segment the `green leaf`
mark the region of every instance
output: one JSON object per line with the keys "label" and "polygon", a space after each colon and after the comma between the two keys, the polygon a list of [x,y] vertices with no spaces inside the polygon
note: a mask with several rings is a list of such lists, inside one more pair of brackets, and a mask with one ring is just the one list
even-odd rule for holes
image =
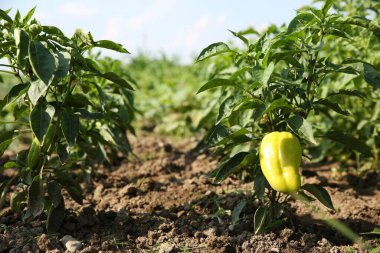
{"label": "green leaf", "polygon": [[255,212],[254,217],[254,234],[258,234],[262,232],[264,230],[267,216],[268,215],[267,208],[262,206],[259,206]]}
{"label": "green leaf", "polygon": [[214,179],[216,183],[219,183],[236,171],[236,170],[240,164],[249,153],[247,152],[239,152],[229,159],[219,167],[218,173],[216,174],[215,179]]}
{"label": "green leaf", "polygon": [[325,17],[328,11],[334,3],[336,0],[326,0],[326,1],[322,9],[323,15],[324,13]]}
{"label": "green leaf", "polygon": [[222,102],[223,103],[219,106],[219,110],[218,115],[216,120],[216,124],[218,124],[224,119],[228,117],[231,113],[233,109],[237,102],[237,98],[234,96],[230,96]]}
{"label": "green leaf", "polygon": [[89,105],[91,105],[91,103],[88,97],[82,93],[74,93],[76,94],[71,94],[66,97],[66,105],[73,106],[71,107],[77,108],[81,108],[86,107]]}
{"label": "green leaf", "polygon": [[30,117],[30,124],[33,132],[37,138],[40,142],[41,143],[43,143],[43,139],[50,124],[54,116],[55,110],[55,108],[45,102],[39,102],[33,109],[31,112]]}
{"label": "green leaf", "polygon": [[[75,64],[76,62],[76,66],[81,69],[87,71],[94,73],[93,75],[101,75],[98,64],[94,61],[90,59],[82,57],[83,56],[75,56],[77,57],[73,58]],[[89,76],[91,76],[90,74]]]}
{"label": "green leaf", "polygon": [[380,235],[380,228],[374,228],[372,231],[368,232],[359,233],[362,235]]}
{"label": "green leaf", "polygon": [[333,102],[327,99],[321,99],[315,102],[317,104],[323,105],[336,112],[343,115],[348,116],[351,114],[348,111],[344,110],[340,107],[338,103]]}
{"label": "green leaf", "polygon": [[43,31],[48,34],[53,35],[55,35],[62,38],[63,37],[65,37],[64,33],[58,28],[54,26],[42,26],[42,31]]}
{"label": "green leaf", "polygon": [[274,66],[275,66],[273,62],[270,62],[268,66],[264,71],[263,73],[262,80],[263,85],[267,85],[270,78],[273,72],[274,68]]}
{"label": "green leaf", "polygon": [[231,219],[233,224],[235,224],[239,219],[239,217],[242,211],[246,205],[248,200],[244,199],[240,201],[234,208],[231,215]]}
{"label": "green leaf", "polygon": [[355,96],[361,98],[361,99],[365,99],[367,95],[362,92],[358,90],[348,90],[342,89],[336,92],[333,92],[327,95],[327,97],[333,96],[340,95]]}
{"label": "green leaf", "polygon": [[15,161],[11,160],[10,160],[8,161],[4,164],[1,167],[5,169],[14,168],[19,168],[23,166]]}
{"label": "green leaf", "polygon": [[98,76],[113,82],[114,83],[121,86],[122,87],[130,90],[134,90],[134,89],[131,84],[130,84],[124,79],[120,77],[120,76],[113,72],[106,72],[108,73],[100,74],[92,74]]}
{"label": "green leaf", "polygon": [[268,105],[266,105],[266,109],[264,110],[263,115],[268,113],[274,110],[279,108],[290,107],[286,98],[282,97],[282,98],[277,99],[273,101]]}
{"label": "green leaf", "polygon": [[344,133],[337,130],[331,130],[333,131],[329,131],[326,135],[326,137],[332,140],[340,143],[351,149],[358,151],[364,155],[368,157],[372,155],[371,148],[362,141],[356,138],[349,134]]}
{"label": "green leaf", "polygon": [[58,52],[57,55],[58,60],[58,64],[57,68],[55,72],[55,77],[59,79],[61,79],[67,76],[70,68],[71,55],[67,52]]}
{"label": "green leaf", "polygon": [[61,187],[59,183],[55,181],[52,181],[47,184],[47,190],[49,198],[51,201],[54,207],[58,207],[61,202],[62,198],[61,189]]}
{"label": "green leaf", "polygon": [[301,190],[300,190],[296,193],[294,193],[296,194],[292,196],[295,197],[296,200],[302,200],[300,201],[310,202],[315,201],[315,199],[306,194]]}
{"label": "green leaf", "polygon": [[13,24],[13,20],[12,19],[4,10],[0,9],[0,17],[5,20],[11,24]]}
{"label": "green leaf", "polygon": [[23,25],[26,25],[32,17],[34,14],[36,7],[36,6],[34,7],[30,10],[29,11],[25,17],[24,17],[22,21]]}
{"label": "green leaf", "polygon": [[76,142],[76,139],[79,133],[80,124],[78,115],[71,112],[67,110],[63,110],[61,116],[61,126],[63,134],[69,145],[70,146],[74,146]]}
{"label": "green leaf", "polygon": [[294,132],[303,137],[308,141],[313,144],[316,145],[317,143],[314,138],[313,130],[311,125],[307,120],[302,117],[298,115],[295,115],[287,120],[287,122],[289,126]]}
{"label": "green leaf", "polygon": [[22,66],[25,66],[26,60],[27,62],[29,43],[29,37],[27,33],[24,30],[17,28],[14,31],[14,36],[15,42],[17,49],[17,59],[18,63]]}
{"label": "green leaf", "polygon": [[48,234],[57,233],[62,224],[64,220],[65,208],[64,201],[62,196],[58,206],[51,205],[49,210],[46,224],[46,229]]}
{"label": "green leaf", "polygon": [[249,40],[241,34],[228,29],[229,33],[230,31],[234,36],[238,38],[242,41],[243,41],[244,44],[248,46],[249,44]]}
{"label": "green leaf", "polygon": [[27,92],[30,85],[29,81],[25,83],[18,84],[14,86],[13,86],[7,95],[4,99],[5,101],[6,99],[6,105],[4,106],[5,108],[7,104],[8,105],[14,102],[15,101]]}
{"label": "green leaf", "polygon": [[57,153],[59,157],[60,161],[62,164],[66,163],[67,159],[68,161],[69,156],[68,149],[68,145],[67,145],[60,143],[57,146]]}
{"label": "green leaf", "polygon": [[237,80],[240,76],[244,76],[245,73],[253,69],[251,68],[253,67],[250,67],[246,66],[238,70],[233,74],[230,76],[229,80],[233,81]]}
{"label": "green leaf", "polygon": [[56,64],[54,56],[50,53],[48,49],[39,41],[31,41],[29,45],[29,60],[33,70],[34,74],[40,79],[47,85],[49,85],[53,78],[54,73],[56,69]]}
{"label": "green leaf", "polygon": [[29,188],[28,195],[28,211],[35,217],[39,215],[43,212],[44,208],[44,190],[43,183],[39,176],[35,176],[32,182],[32,183]]}
{"label": "green leaf", "polygon": [[44,95],[48,88],[48,84],[47,86],[42,80],[38,79],[30,84],[28,91],[28,96],[32,104],[35,105],[40,97]]}
{"label": "green leaf", "polygon": [[96,42],[95,41],[95,46],[98,47],[108,49],[119,52],[124,53],[130,54],[129,53],[122,45],[109,40],[100,40]]}
{"label": "green leaf", "polygon": [[196,60],[196,62],[199,62],[207,59],[216,55],[228,52],[233,52],[228,46],[228,45],[223,42],[218,42],[216,43],[210,44],[209,46],[203,49],[199,55]]}
{"label": "green leaf", "polygon": [[329,208],[334,210],[334,207],[329,194],[323,187],[317,184],[304,184],[301,188],[305,190],[311,194],[315,197],[324,205]]}
{"label": "green leaf", "polygon": [[376,88],[380,88],[380,75],[378,71],[371,65],[367,63],[363,63],[363,73],[365,81],[369,84]]}
{"label": "green leaf", "polygon": [[247,142],[252,140],[253,139],[249,137],[246,135],[251,133],[251,132],[244,128],[242,128],[238,130],[231,133],[223,138],[222,138],[217,142],[213,144],[213,146],[217,146],[224,145],[231,141],[235,143],[236,143],[238,139],[245,139]]}
{"label": "green leaf", "polygon": [[6,131],[0,134],[0,157],[2,156],[5,151],[13,141],[14,139],[14,130],[10,130],[12,131]]}
{"label": "green leaf", "polygon": [[64,172],[60,172],[56,174],[57,178],[57,181],[67,190],[69,194],[73,199],[75,201],[80,204],[82,204],[83,200],[82,191],[80,185],[70,174]]}
{"label": "green leaf", "polygon": [[209,89],[222,86],[236,86],[235,82],[231,80],[227,79],[226,79],[216,78],[218,79],[213,79],[209,81],[200,88],[197,92],[197,94],[198,94]]}
{"label": "green leaf", "polygon": [[306,27],[311,25],[313,20],[315,20],[315,18],[313,14],[309,13],[300,13],[290,22],[287,30],[287,34],[293,33],[302,30],[302,28],[306,28]]}

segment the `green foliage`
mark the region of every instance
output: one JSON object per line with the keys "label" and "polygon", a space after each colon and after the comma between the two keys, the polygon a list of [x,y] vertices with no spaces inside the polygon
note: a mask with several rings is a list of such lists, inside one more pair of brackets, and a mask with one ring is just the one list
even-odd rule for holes
{"label": "green foliage", "polygon": [[[204,129],[210,127],[216,108],[217,97],[214,98],[212,94],[203,94],[196,97],[195,91],[199,84],[205,80],[209,72],[203,65],[188,65],[182,64],[175,58],[169,58],[164,55],[156,58],[143,54],[133,56],[128,62],[107,58],[109,57],[102,58],[95,54],[91,56],[98,61],[102,67],[108,71],[112,71],[132,83],[134,83],[131,76],[138,81],[137,85],[138,89],[134,92],[135,96],[139,98],[134,102],[136,107],[139,112],[136,116],[136,129],[142,129],[146,131],[153,131],[160,134],[175,136],[189,136],[196,135]],[[206,99],[210,101],[205,103]]]}
{"label": "green foliage", "polygon": [[[371,22],[365,11],[368,6],[358,13],[348,15],[343,9],[351,7],[344,1],[324,1],[320,9],[310,6],[301,9],[288,25],[276,28],[271,27],[261,33],[254,31],[231,32],[235,37],[244,42],[244,48],[231,50],[231,46],[221,42],[211,44],[200,53],[197,60],[214,59],[228,54],[231,60],[197,91],[201,93],[211,90],[219,90],[221,94],[219,101],[219,112],[212,126],[197,148],[213,148],[223,154],[221,165],[211,173],[217,183],[229,176],[247,170],[254,180],[255,195],[262,203],[255,213],[255,233],[261,232],[275,225],[273,221],[277,219],[272,209],[278,203],[280,195],[270,188],[260,171],[258,156],[260,141],[266,133],[274,131],[291,131],[302,141],[306,156],[315,161],[319,157],[324,159],[331,148],[341,147],[365,158],[378,156],[378,114],[370,126],[371,136],[364,137],[360,130],[354,126],[358,121],[357,115],[374,114],[368,108],[374,108],[373,104],[378,104],[379,66],[377,62],[379,58],[365,56],[374,55],[379,43],[379,27],[377,15]],[[327,207],[333,210],[333,205],[327,191],[320,186],[307,184],[297,193],[310,200],[314,197]],[[353,103],[364,103],[369,107],[353,106]],[[365,44],[364,53],[357,50]],[[347,123],[353,126],[347,129]]]}
{"label": "green foliage", "polygon": [[[58,27],[44,26],[33,18],[33,8],[23,19],[19,12],[11,19],[8,11],[0,10],[0,45],[0,58],[8,60],[9,64],[3,64],[0,71],[8,75],[3,81],[12,81],[17,80],[0,102],[0,107],[7,115],[4,127],[13,129],[2,133],[0,137],[0,147],[1,155],[13,143],[21,139],[31,144],[28,150],[18,150],[17,158],[4,163],[3,168],[14,168],[16,172],[14,177],[3,182],[1,190],[2,206],[11,184],[17,185],[11,192],[11,206],[14,211],[22,212],[26,202],[27,211],[24,218],[37,217],[43,213],[47,214],[47,232],[56,232],[63,220],[64,210],[62,192],[64,188],[76,202],[82,203],[83,196],[79,182],[90,173],[92,168],[102,163],[111,164],[115,162],[116,154],[120,152],[126,155],[131,151],[127,136],[127,131],[134,131],[131,125],[135,110],[131,92],[134,84],[113,72],[103,68],[99,63],[88,56],[92,48],[104,48],[123,53],[129,53],[120,44],[105,40],[95,41],[90,33],[77,30],[71,38],[66,36]],[[9,75],[14,77],[10,80]]]}

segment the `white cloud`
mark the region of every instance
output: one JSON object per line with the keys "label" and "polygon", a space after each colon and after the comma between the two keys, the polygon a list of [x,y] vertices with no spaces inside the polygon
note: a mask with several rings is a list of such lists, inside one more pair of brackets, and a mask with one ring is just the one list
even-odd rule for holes
{"label": "white cloud", "polygon": [[171,17],[176,13],[176,9],[185,7],[181,1],[171,0],[154,0],[152,4],[148,6],[137,15],[130,17],[128,20],[127,26],[129,30],[136,31],[143,30],[146,26],[150,25],[155,22],[159,22],[159,20],[166,19]]}
{"label": "white cloud", "polygon": [[90,18],[96,16],[99,12],[99,11],[96,7],[87,5],[87,4],[71,2],[67,2],[59,6],[58,9],[59,13],[60,13],[66,16],[74,18]]}
{"label": "white cloud", "polygon": [[224,27],[226,20],[226,16],[222,15],[214,16],[206,15],[199,17],[197,21],[188,29],[177,33],[174,42],[174,48],[180,48],[191,51],[196,50],[200,47],[204,46],[206,44],[205,40],[206,36],[207,38],[211,35],[216,31],[221,30],[225,31]]}
{"label": "white cloud", "polygon": [[120,40],[122,36],[123,26],[123,19],[119,16],[114,16],[116,17],[111,17],[108,21],[105,29],[105,39],[118,41],[119,40]]}

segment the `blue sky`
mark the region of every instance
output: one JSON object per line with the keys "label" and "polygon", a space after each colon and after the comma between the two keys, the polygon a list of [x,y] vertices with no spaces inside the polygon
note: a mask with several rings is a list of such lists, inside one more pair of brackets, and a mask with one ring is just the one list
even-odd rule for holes
{"label": "blue sky", "polygon": [[[91,31],[95,40],[108,39],[121,43],[133,54],[144,52],[157,55],[162,52],[171,55],[178,55],[183,62],[190,62],[193,55],[198,54],[205,46],[218,41],[226,41],[233,38],[227,29],[237,31],[252,26],[259,30],[271,23],[280,24],[289,22],[295,14],[298,8],[311,2],[311,0],[268,0],[264,1],[252,0],[145,0],[136,1],[128,0],[124,1],[120,0],[64,0],[0,0],[0,8],[5,9],[11,8],[14,10],[19,9],[23,15],[32,7],[37,6],[35,17],[44,25],[53,25],[59,27],[70,37],[77,27],[87,31]],[[117,57],[117,55],[106,51],[105,54]]]}

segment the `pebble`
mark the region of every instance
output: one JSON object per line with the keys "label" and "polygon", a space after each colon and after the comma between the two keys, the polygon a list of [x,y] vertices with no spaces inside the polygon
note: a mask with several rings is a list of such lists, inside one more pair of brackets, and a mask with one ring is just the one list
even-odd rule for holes
{"label": "pebble", "polygon": [[74,238],[70,235],[66,235],[62,237],[60,241],[67,250],[67,251],[72,252],[74,252],[81,249],[83,247],[83,243]]}

